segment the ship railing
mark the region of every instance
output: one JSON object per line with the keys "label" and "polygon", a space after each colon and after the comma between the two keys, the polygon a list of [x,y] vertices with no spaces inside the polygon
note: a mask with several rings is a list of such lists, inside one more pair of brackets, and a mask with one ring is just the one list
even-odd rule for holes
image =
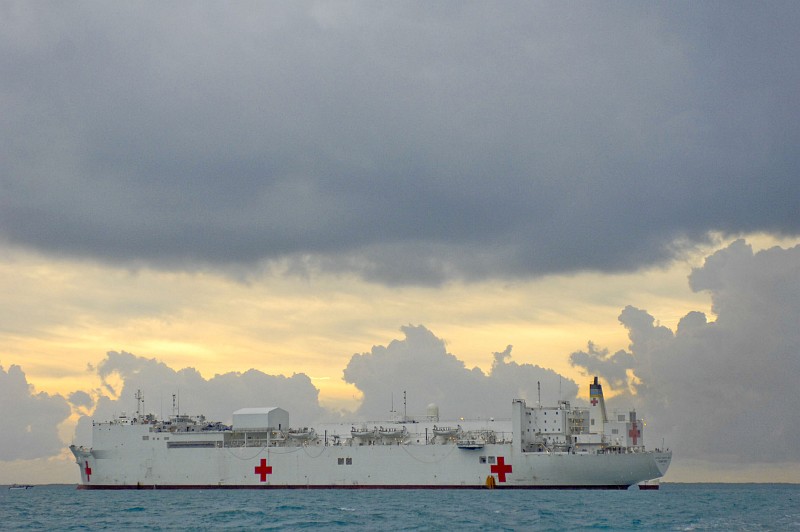
{"label": "ship railing", "polygon": [[240,448],[247,447],[260,448],[269,446],[272,447],[276,447],[283,443],[283,441],[278,441],[269,439],[250,439],[246,440],[236,438],[238,439],[231,439],[224,442],[223,446],[227,448]]}
{"label": "ship railing", "polygon": [[458,439],[456,443],[457,447],[464,449],[480,449],[484,447],[486,443],[483,439],[464,438],[466,439]]}
{"label": "ship railing", "polygon": [[644,453],[648,452],[644,446],[633,446],[613,445],[609,445],[604,447],[597,449],[597,454],[625,454]]}

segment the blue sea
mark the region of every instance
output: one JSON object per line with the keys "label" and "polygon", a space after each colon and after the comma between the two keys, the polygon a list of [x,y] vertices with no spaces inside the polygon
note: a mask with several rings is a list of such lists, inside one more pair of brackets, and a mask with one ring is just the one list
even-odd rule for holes
{"label": "blue sea", "polygon": [[800,530],[800,485],[772,484],[666,484],[659,491],[417,490],[279,490],[77,491],[74,486],[38,486],[28,490],[10,490],[0,487],[0,529],[70,530],[123,529],[144,530],[287,530],[317,528],[359,530],[455,530],[470,529],[505,530]]}

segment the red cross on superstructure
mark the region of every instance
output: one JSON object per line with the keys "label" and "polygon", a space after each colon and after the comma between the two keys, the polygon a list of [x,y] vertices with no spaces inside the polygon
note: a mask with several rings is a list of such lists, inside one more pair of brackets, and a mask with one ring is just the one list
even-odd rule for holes
{"label": "red cross on superstructure", "polygon": [[490,467],[491,473],[496,473],[498,476],[498,482],[506,482],[506,474],[512,472],[512,464],[505,464],[504,457],[497,457],[497,464]]}
{"label": "red cross on superstructure", "polygon": [[272,466],[268,466],[265,458],[260,459],[260,465],[255,467],[255,474],[260,475],[260,481],[265,482],[267,478],[267,475],[272,473]]}
{"label": "red cross on superstructure", "polygon": [[89,465],[88,461],[85,461],[85,467],[84,471],[87,477],[87,482],[90,481],[90,477],[92,473],[92,469],[89,466]]}
{"label": "red cross on superstructure", "polygon": [[598,399],[596,398],[592,398],[591,401],[592,406],[596,406],[598,403]]}
{"label": "red cross on superstructure", "polygon": [[633,445],[637,445],[638,438],[641,434],[638,428],[637,422],[633,422],[632,427],[629,432],[628,435],[633,438]]}

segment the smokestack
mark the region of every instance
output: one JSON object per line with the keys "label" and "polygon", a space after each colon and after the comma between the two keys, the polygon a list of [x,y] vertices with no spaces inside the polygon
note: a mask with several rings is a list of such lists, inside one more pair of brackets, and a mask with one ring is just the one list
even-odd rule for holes
{"label": "smokestack", "polygon": [[607,416],[602,388],[597,376],[595,375],[593,383],[590,384],[590,419],[596,420],[593,423],[592,432],[602,433],[604,429],[603,425],[607,422]]}

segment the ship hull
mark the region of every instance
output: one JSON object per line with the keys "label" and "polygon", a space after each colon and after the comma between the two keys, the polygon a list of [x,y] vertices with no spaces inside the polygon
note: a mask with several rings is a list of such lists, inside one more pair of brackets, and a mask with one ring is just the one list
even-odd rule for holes
{"label": "ship hull", "polygon": [[662,476],[672,459],[669,453],[646,452],[613,454],[567,453],[527,453],[516,451],[511,444],[491,444],[479,449],[462,449],[454,445],[401,445],[364,446],[309,446],[266,448],[186,448],[168,449],[154,445],[126,446],[125,450],[90,450],[73,448],[82,476],[81,489],[473,489],[490,487],[498,489],[625,489],[640,482]]}

